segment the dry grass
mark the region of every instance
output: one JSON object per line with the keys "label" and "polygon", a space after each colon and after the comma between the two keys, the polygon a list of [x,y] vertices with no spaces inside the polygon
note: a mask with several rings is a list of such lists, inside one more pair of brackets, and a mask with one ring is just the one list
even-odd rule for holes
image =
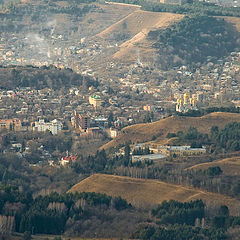
{"label": "dry grass", "polygon": [[238,31],[240,32],[240,18],[238,17],[224,17],[225,20],[230,23],[233,24],[233,25],[237,30]]}
{"label": "dry grass", "polygon": [[227,124],[235,121],[240,122],[240,114],[234,113],[226,113],[216,112],[218,113],[213,113],[200,117],[190,117],[172,116],[152,123],[144,124],[138,124],[123,128],[119,136],[106,144],[101,148],[107,149],[118,146],[120,144],[125,144],[126,142],[130,142],[134,143],[139,142],[146,142],[151,140],[153,136],[157,136],[157,142],[163,145],[166,141],[166,137],[167,133],[171,132],[175,132],[181,131],[186,132],[190,126],[196,127],[201,133],[209,133],[212,126],[216,125],[221,128]]}
{"label": "dry grass", "polygon": [[113,196],[120,196],[128,201],[134,205],[147,205],[158,204],[165,200],[169,200],[173,199],[181,202],[188,201],[196,199],[201,199],[211,204],[227,205],[229,207],[231,214],[235,215],[239,215],[240,203],[237,199],[232,198],[222,195],[208,192],[188,187],[177,185],[165,183],[157,180],[152,180],[138,179],[127,177],[118,176],[101,174],[95,174],[80,182],[72,187],[68,192],[91,192],[104,193]]}
{"label": "dry grass", "polygon": [[208,167],[213,167],[218,166],[222,169],[223,173],[223,174],[228,175],[234,176],[235,175],[239,175],[240,173],[240,157],[230,157],[232,158],[227,158],[210,162],[198,164],[188,168],[185,170],[192,170],[192,169],[196,170],[200,169],[204,170],[210,168]]}
{"label": "dry grass", "polygon": [[[132,58],[131,57],[135,58],[136,50],[136,44],[140,43],[144,46],[138,46],[141,50],[141,54],[144,50],[145,52],[144,48],[146,37],[150,30],[161,28],[165,28],[174,22],[179,21],[184,17],[184,15],[169,13],[152,12],[144,11],[138,9],[119,21],[109,27],[96,36],[100,37],[104,39],[109,39],[113,34],[117,33],[121,33],[128,32],[132,37],[132,38],[123,43],[120,47],[120,50],[113,55],[113,58],[118,59],[122,59],[122,58],[126,59],[126,55],[128,60]],[[148,50],[154,51],[149,45]],[[125,24],[125,28],[123,27]]]}
{"label": "dry grass", "polygon": [[[109,27],[97,35],[102,38],[108,38],[111,34],[116,32],[117,33],[122,32],[125,30],[133,35],[135,35],[142,31],[143,29],[148,30],[160,28],[169,26],[171,24],[175,21],[177,21],[181,20],[184,16],[184,15],[170,13],[150,12],[137,9],[133,12],[119,21]],[[123,25],[124,23],[126,27],[124,30]]]}

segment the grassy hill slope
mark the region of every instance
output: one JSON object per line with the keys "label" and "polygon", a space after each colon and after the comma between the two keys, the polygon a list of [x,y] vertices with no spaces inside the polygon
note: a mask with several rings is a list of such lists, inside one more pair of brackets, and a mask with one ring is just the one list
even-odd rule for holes
{"label": "grassy hill slope", "polygon": [[166,135],[170,132],[187,131],[190,126],[196,127],[200,133],[207,133],[210,131],[211,127],[215,125],[221,128],[227,124],[235,121],[240,122],[240,114],[234,113],[227,113],[217,112],[213,113],[200,117],[192,117],[172,116],[152,123],[142,124],[138,124],[130,126],[123,128],[119,136],[114,139],[103,146],[102,148],[107,149],[118,146],[120,144],[124,144],[127,142],[133,142],[131,143],[151,141],[152,137],[155,136],[157,137],[157,141],[161,143],[166,139]]}
{"label": "grassy hill slope", "polygon": [[219,160],[218,160],[211,162],[204,163],[198,164],[186,169],[187,170],[197,170],[201,169],[204,170],[209,168],[210,167],[214,167],[219,166],[222,170],[224,175],[239,175],[240,173],[240,157],[232,157],[230,158],[226,158]]}
{"label": "grassy hill slope", "polygon": [[[131,60],[135,59],[136,52],[136,48],[140,48],[135,44],[141,43],[140,50],[141,48],[141,55],[148,55],[152,51],[156,51],[152,47],[150,42],[145,40],[150,30],[168,27],[170,25],[174,22],[179,21],[184,17],[184,15],[169,13],[151,12],[143,11],[138,9],[122,19],[98,34],[97,36],[104,39],[113,39],[121,41],[125,41],[120,45],[120,49],[113,56],[113,58],[126,61],[126,59]],[[147,44],[147,52],[144,46]]]}
{"label": "grassy hill slope", "polygon": [[125,199],[129,202],[133,204],[145,204],[149,205],[154,204],[158,204],[165,200],[169,200],[173,199],[181,202],[188,201],[196,199],[201,199],[208,203],[213,203],[221,205],[225,204],[230,208],[231,214],[235,215],[238,213],[237,209],[239,208],[240,204],[239,200],[222,195],[208,192],[184,186],[165,183],[157,180],[152,180],[138,179],[127,177],[118,176],[101,174],[95,174],[74,185],[68,192],[91,192],[104,193],[113,196],[120,196]]}
{"label": "grassy hill slope", "polygon": [[99,37],[106,39],[110,38],[113,33],[117,33],[127,31],[125,32],[129,32],[132,36],[140,32],[144,29],[148,29],[149,30],[154,28],[158,28],[165,27],[169,25],[175,21],[182,19],[184,15],[168,13],[163,13],[151,12],[143,11],[138,9],[122,19],[98,34]]}

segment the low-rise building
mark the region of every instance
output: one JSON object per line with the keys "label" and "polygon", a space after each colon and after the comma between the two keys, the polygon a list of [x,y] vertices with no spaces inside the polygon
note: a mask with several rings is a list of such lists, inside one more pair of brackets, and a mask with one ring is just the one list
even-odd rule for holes
{"label": "low-rise building", "polygon": [[143,161],[157,161],[165,158],[168,156],[158,153],[157,154],[153,154],[141,155],[132,155],[132,162]]}
{"label": "low-rise building", "polygon": [[17,131],[21,131],[22,127],[22,124],[20,119],[13,118],[15,119],[1,119],[0,122],[0,130],[4,129]]}
{"label": "low-rise building", "polygon": [[77,156],[75,156],[69,155],[71,156],[62,157],[60,161],[59,160],[60,164],[60,165],[65,166],[71,162],[76,162],[77,158]]}
{"label": "low-rise building", "polygon": [[89,103],[94,106],[95,109],[97,109],[102,106],[103,101],[99,95],[92,95],[90,96],[89,97]]}
{"label": "low-rise building", "polygon": [[164,155],[171,156],[185,156],[198,155],[205,154],[206,152],[206,148],[191,148],[191,146],[158,146],[157,148],[159,153],[160,153]]}

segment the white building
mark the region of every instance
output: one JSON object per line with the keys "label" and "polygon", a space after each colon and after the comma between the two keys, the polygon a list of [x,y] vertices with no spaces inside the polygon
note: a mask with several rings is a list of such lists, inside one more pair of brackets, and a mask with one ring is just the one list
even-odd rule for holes
{"label": "white building", "polygon": [[157,161],[163,159],[164,159],[168,156],[159,153],[158,154],[154,154],[140,155],[132,155],[132,162],[143,161]]}
{"label": "white building", "polygon": [[54,120],[50,122],[46,122],[42,119],[41,119],[37,122],[36,120],[35,125],[33,128],[33,130],[40,132],[44,132],[48,130],[49,131],[54,135],[55,135],[60,131],[62,130],[63,126],[63,125],[60,120],[54,119]]}
{"label": "white building", "polygon": [[118,130],[114,128],[110,128],[110,137],[112,138],[116,138],[118,136],[119,132]]}

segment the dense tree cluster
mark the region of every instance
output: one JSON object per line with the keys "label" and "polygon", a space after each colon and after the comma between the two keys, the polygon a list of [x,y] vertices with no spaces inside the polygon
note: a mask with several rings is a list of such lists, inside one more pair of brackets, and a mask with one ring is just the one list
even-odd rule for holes
{"label": "dense tree cluster", "polygon": [[[229,216],[229,211],[227,206],[223,205],[218,208],[218,210],[214,216],[205,216],[205,205],[202,200],[198,200],[187,202],[182,203],[174,200],[168,201],[163,201],[157,208],[152,210],[152,215],[161,221],[155,222],[158,224],[145,224],[141,225],[137,231],[133,234],[133,238],[140,239],[151,239],[149,240],[166,239],[174,240],[183,239],[194,239],[198,240],[207,239],[215,240],[226,239],[226,230],[230,227],[234,226],[239,225],[240,218],[238,217]],[[208,220],[212,224],[208,227],[205,225]]]}
{"label": "dense tree cluster", "polygon": [[[89,156],[85,158],[81,156],[79,158],[76,162],[72,164],[73,169],[78,173],[89,174],[101,172],[102,173],[113,173],[115,168],[122,167],[136,167],[142,169],[146,167],[147,166],[153,165],[153,161],[145,161],[132,162],[132,158],[130,154],[130,147],[131,146],[127,145],[124,148],[124,155],[108,156],[107,155],[104,149],[99,151],[94,155],[89,155]],[[150,150],[147,148],[144,150],[136,150],[137,155],[150,154]]]}
{"label": "dense tree cluster", "polygon": [[46,88],[59,89],[64,87],[65,88],[76,86],[86,86],[88,87],[93,85],[95,86],[99,85],[97,81],[87,76],[83,76],[74,72],[70,69],[60,69],[53,66],[44,66],[40,67],[26,66],[20,67],[22,66],[17,66],[13,67],[0,67],[0,89],[13,89],[17,87],[30,87],[38,89]]}
{"label": "dense tree cluster", "polygon": [[145,147],[145,148],[134,149],[132,153],[132,155],[145,155],[153,153],[154,152],[150,151],[149,147]]}
{"label": "dense tree cluster", "polygon": [[194,225],[197,218],[201,219],[204,218],[204,203],[200,200],[193,201],[182,203],[172,200],[168,201],[163,201],[157,208],[152,210],[152,214],[158,218],[159,218],[161,223],[164,224],[181,224]]}
{"label": "dense tree cluster", "polygon": [[[6,13],[1,13],[2,17],[6,17],[9,19],[16,20],[22,20],[22,18],[26,15],[30,16],[32,21],[40,21],[42,17],[42,16],[52,14],[68,14],[77,17],[82,17],[90,11],[97,8],[97,6],[92,3],[96,1],[94,0],[80,0],[82,1],[76,0],[72,1],[66,1],[69,3],[65,6],[63,6],[56,3],[59,1],[44,1],[42,5],[40,5],[36,8],[37,7],[33,4],[29,3],[30,4],[24,4],[24,5],[12,2],[4,4],[2,9],[6,9],[8,10],[4,12]],[[13,28],[11,29],[5,25],[1,25],[2,31],[5,26],[5,31],[11,31],[16,30]]]}
{"label": "dense tree cluster", "polygon": [[225,150],[226,151],[239,151],[240,149],[240,123],[236,122],[232,122],[234,123],[227,124],[223,129],[219,130],[220,129],[216,126],[213,126],[211,129],[211,138],[214,143],[214,147],[213,150],[218,152],[219,151]]}
{"label": "dense tree cluster", "polygon": [[210,135],[198,132],[197,128],[193,127],[190,127],[187,132],[183,133],[184,132],[180,131],[176,133],[168,133],[167,136],[169,138],[178,137],[178,141],[182,142],[183,141],[191,145],[191,147],[202,147],[202,145],[207,145],[209,148],[209,152],[211,153],[228,152],[235,151],[239,151],[240,149],[240,123],[236,122],[235,122],[225,125],[223,129],[219,129],[218,126],[213,126],[211,129]]}
{"label": "dense tree cluster", "polygon": [[201,63],[206,62],[208,55],[216,59],[217,59],[227,55],[237,47],[237,33],[232,29],[228,25],[224,20],[206,16],[196,16],[192,17],[186,17],[182,20],[164,29],[160,29],[149,32],[148,37],[155,42],[154,47],[158,49],[161,54],[161,61],[166,62],[166,67],[173,67],[172,65],[168,66],[169,59],[172,55],[172,58],[177,56],[178,60],[172,61],[174,66],[178,66],[186,64],[192,67],[198,66]]}
{"label": "dense tree cluster", "polygon": [[79,220],[80,219],[87,219],[94,215],[97,208],[101,207],[103,213],[107,210],[111,208],[121,211],[132,207],[126,201],[120,197],[111,197],[104,194],[89,193],[61,194],[54,192],[49,195],[43,196],[39,196],[33,199],[32,194],[20,193],[16,188],[9,186],[1,186],[0,193],[0,215],[7,216],[15,216],[15,231],[20,232],[24,232],[28,231],[32,233],[59,234],[64,233],[66,223],[71,219]]}
{"label": "dense tree cluster", "polygon": [[210,229],[195,228],[190,226],[180,225],[175,224],[177,225],[172,225],[166,228],[167,227],[163,227],[145,226],[143,227],[134,234],[133,233],[133,237],[137,239],[152,240],[166,239],[171,240],[177,240],[181,239],[190,240],[194,239],[195,240],[201,240],[205,239],[212,240],[223,240],[227,239],[225,234],[222,230]]}

